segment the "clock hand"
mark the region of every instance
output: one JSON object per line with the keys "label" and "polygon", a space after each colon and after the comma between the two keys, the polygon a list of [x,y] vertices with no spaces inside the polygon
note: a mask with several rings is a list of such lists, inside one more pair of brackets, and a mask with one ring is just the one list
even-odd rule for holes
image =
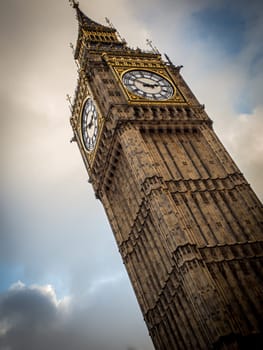
{"label": "clock hand", "polygon": [[94,116],[93,115],[88,125],[86,126],[90,129],[92,127],[93,123]]}
{"label": "clock hand", "polygon": [[143,83],[143,86],[146,87],[152,88],[152,89],[159,86],[158,84],[153,84]]}

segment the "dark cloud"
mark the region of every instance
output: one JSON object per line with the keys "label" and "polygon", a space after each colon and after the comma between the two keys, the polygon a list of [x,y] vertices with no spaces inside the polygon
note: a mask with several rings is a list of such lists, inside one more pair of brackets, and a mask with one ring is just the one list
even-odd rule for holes
{"label": "dark cloud", "polygon": [[[104,308],[105,314],[103,314],[100,323],[96,314],[98,310],[95,305],[87,310],[85,306],[71,304],[71,300],[57,300],[55,292],[51,286],[35,286],[27,287],[20,282],[14,286],[8,291],[0,295],[0,349],[21,350],[44,350],[48,349],[75,350],[114,350],[137,349],[133,346],[126,343],[129,340],[128,329],[123,328],[119,320],[120,314],[120,310],[115,310],[109,299]],[[113,334],[114,328],[118,328],[119,334],[119,340],[114,339]],[[108,294],[111,295],[110,289]],[[121,306],[122,300],[119,301]],[[125,314],[125,306],[123,310]]]}
{"label": "dark cloud", "polygon": [[52,330],[58,319],[58,311],[55,304],[51,299],[49,295],[45,294],[39,289],[30,289],[20,285],[8,291],[0,296],[0,349],[5,349],[5,348],[14,350],[19,349],[42,349],[46,348],[46,343],[42,340],[48,340],[46,334],[50,334],[52,339],[56,330]]}
{"label": "dark cloud", "polygon": [[5,321],[10,322],[11,327],[18,327],[33,328],[46,325],[55,318],[56,312],[54,305],[48,297],[42,293],[37,289],[31,289],[23,287],[11,289],[8,293],[3,295],[0,301],[0,309],[1,319]]}

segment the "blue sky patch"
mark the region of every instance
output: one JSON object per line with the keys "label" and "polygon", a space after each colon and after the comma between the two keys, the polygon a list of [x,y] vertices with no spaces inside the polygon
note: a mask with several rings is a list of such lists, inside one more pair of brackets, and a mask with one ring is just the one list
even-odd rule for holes
{"label": "blue sky patch", "polygon": [[195,35],[209,41],[216,41],[218,46],[219,45],[226,50],[228,54],[234,55],[239,53],[241,51],[245,41],[244,36],[246,27],[244,19],[239,15],[241,14],[233,10],[225,7],[216,9],[214,8],[208,8],[202,11],[193,14],[193,21],[195,28]]}
{"label": "blue sky patch", "polygon": [[251,102],[247,99],[240,97],[240,99],[239,97],[234,105],[236,111],[240,114],[251,114],[253,110],[253,106]]}
{"label": "blue sky patch", "polygon": [[38,280],[33,279],[26,275],[24,267],[21,265],[9,265],[1,263],[0,266],[0,293],[7,291],[11,286],[19,281],[23,282],[27,286],[34,284],[40,285],[41,286],[45,285],[50,284],[55,288],[57,297],[62,299],[66,295],[68,295],[69,291],[66,285],[67,283],[67,277],[60,273],[60,277],[51,275],[43,277]]}
{"label": "blue sky patch", "polygon": [[0,267],[0,293],[8,289],[11,285],[15,283],[19,280],[23,280],[24,274],[24,270],[23,266],[15,265],[9,265],[1,264]]}
{"label": "blue sky patch", "polygon": [[239,114],[251,114],[253,111],[254,107],[253,102],[251,97],[251,93],[252,94],[254,93],[246,89],[248,88],[246,86],[243,90],[242,88],[241,90],[234,100],[234,105],[235,111]]}

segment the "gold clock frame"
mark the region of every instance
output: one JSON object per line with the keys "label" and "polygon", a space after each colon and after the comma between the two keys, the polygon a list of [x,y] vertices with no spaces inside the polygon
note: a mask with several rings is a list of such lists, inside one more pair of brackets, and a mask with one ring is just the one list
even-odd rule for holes
{"label": "gold clock frame", "polygon": [[[83,99],[80,111],[81,111],[79,115],[80,117],[80,121],[76,124],[78,125],[77,129],[82,148],[83,151],[88,160],[89,166],[90,167],[92,167],[97,150],[103,127],[104,121],[104,119],[97,105],[96,101],[93,97],[92,95],[88,95]],[[93,149],[89,151],[85,146],[82,133],[82,115],[84,106],[86,102],[89,98],[91,98],[95,106],[98,116],[98,131],[95,145]]]}
{"label": "gold clock frame", "polygon": [[[141,100],[152,102],[158,102],[156,103],[162,102],[168,103],[170,100],[174,100],[178,90],[177,88],[171,79],[165,74],[163,74],[163,70],[159,69],[152,70],[138,67],[134,67],[136,68],[132,68],[122,71],[120,74],[120,80],[126,91],[126,95],[128,95],[129,101],[134,101]],[[137,70],[154,73],[157,74],[169,82],[172,87],[174,92],[172,96],[170,98],[161,100],[156,100],[142,97],[135,94],[131,91],[129,91],[123,83],[123,77],[126,73],[134,71]]]}
{"label": "gold clock frame", "polygon": [[[153,55],[153,58],[146,58],[142,53],[141,57],[123,56],[117,56],[109,55],[105,53],[103,56],[104,60],[108,63],[122,91],[126,97],[129,103],[134,104],[168,104],[187,104],[186,100],[174,81],[166,66],[162,63],[160,55]],[[172,86],[175,92],[171,98],[163,100],[153,100],[138,96],[134,94],[127,89],[123,83],[122,78],[124,74],[128,72],[134,70],[142,70],[151,72],[157,74],[161,76],[169,82]]]}

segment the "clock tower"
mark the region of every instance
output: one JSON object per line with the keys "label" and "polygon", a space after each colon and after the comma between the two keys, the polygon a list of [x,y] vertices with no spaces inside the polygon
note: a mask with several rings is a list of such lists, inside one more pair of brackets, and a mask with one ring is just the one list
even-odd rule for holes
{"label": "clock tower", "polygon": [[262,225],[263,219],[262,206],[252,189],[213,131],[212,122],[180,74],[180,68],[164,60],[157,51],[148,52],[129,48],[112,26],[104,26],[93,21],[80,10],[77,2],[71,1],[76,13],[79,27],[75,56],[80,71],[70,119],[74,135],[96,196],[103,204],[154,345],[157,350],[190,349],[258,349],[262,346]]}

